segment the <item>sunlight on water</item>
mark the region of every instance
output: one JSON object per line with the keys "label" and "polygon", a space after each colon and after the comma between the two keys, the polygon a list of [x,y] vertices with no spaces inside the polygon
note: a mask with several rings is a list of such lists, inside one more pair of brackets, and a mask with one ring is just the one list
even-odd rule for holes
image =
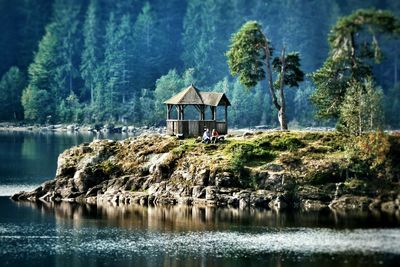
{"label": "sunlight on water", "polygon": [[11,256],[18,256],[22,253],[29,257],[31,251],[36,250],[35,255],[46,254],[67,254],[73,252],[89,254],[116,255],[123,257],[135,255],[148,256],[155,256],[161,254],[166,254],[177,257],[181,255],[195,255],[203,254],[212,255],[217,257],[250,256],[266,253],[277,253],[284,252],[305,254],[316,253],[384,253],[400,255],[400,229],[370,229],[334,230],[323,228],[312,229],[306,228],[287,228],[283,230],[267,228],[258,233],[229,232],[221,231],[186,232],[174,233],[152,232],[112,228],[83,228],[79,229],[67,228],[58,228],[50,231],[44,224],[39,228],[28,225],[18,226],[3,223],[0,227],[0,243],[9,244],[2,247],[0,254]]}
{"label": "sunlight on water", "polygon": [[0,196],[12,196],[12,195],[21,191],[31,191],[37,188],[40,185],[36,184],[32,185],[33,184],[2,184],[4,185],[0,185]]}

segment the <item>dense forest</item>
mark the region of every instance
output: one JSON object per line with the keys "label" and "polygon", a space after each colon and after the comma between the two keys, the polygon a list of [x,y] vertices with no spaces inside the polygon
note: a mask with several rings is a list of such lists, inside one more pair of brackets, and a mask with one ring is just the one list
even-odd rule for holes
{"label": "dense forest", "polygon": [[[306,75],[298,87],[286,89],[287,117],[290,126],[334,125],[335,120],[320,121],[315,118],[315,108],[309,98],[316,89],[310,74],[322,67],[329,51],[328,34],[339,17],[348,15],[360,8],[372,8],[389,10],[400,16],[400,1],[380,0],[281,0],[151,0],[147,1],[133,0],[116,1],[107,0],[0,0],[0,121],[23,121],[33,123],[89,123],[104,122],[161,125],[165,117],[165,108],[162,102],[193,82],[200,90],[226,92],[232,104],[229,114],[230,124],[239,127],[261,125],[278,126],[277,112],[273,107],[264,85],[265,81],[257,84],[254,89],[249,90],[230,74],[226,56],[232,36],[246,21],[254,20],[259,22],[274,45],[277,54],[283,46],[289,51],[298,51],[302,70]],[[375,81],[382,88],[386,128],[400,128],[398,114],[400,107],[400,78],[399,54],[400,40],[383,36],[381,44],[383,57],[380,63],[373,66]]]}

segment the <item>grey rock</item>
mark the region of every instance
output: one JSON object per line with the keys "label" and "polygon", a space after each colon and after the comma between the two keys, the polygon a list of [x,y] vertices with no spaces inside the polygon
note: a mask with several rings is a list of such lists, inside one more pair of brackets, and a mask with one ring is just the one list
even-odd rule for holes
{"label": "grey rock", "polygon": [[282,196],[278,196],[278,197],[271,201],[268,205],[271,209],[280,210],[284,209],[288,207],[288,205],[285,200]]}
{"label": "grey rock", "polygon": [[194,186],[192,189],[192,197],[195,198],[205,198],[206,193],[206,189],[202,186]]}
{"label": "grey rock", "polygon": [[239,181],[230,173],[224,172],[222,173],[218,173],[215,178],[215,185],[219,187],[235,187],[239,185]]}
{"label": "grey rock", "polygon": [[263,169],[274,172],[280,172],[284,170],[284,167],[282,165],[274,163],[267,163],[267,164],[263,166]]}
{"label": "grey rock", "polygon": [[329,206],[325,203],[319,200],[315,200],[307,199],[308,200],[303,200],[300,205],[301,205],[302,208],[308,211],[313,210],[320,210],[328,207]]}
{"label": "grey rock", "polygon": [[205,188],[206,190],[205,196],[206,200],[216,200],[217,198],[218,188],[215,186],[208,186]]}
{"label": "grey rock", "polygon": [[364,196],[356,196],[346,195],[332,201],[329,205],[330,209],[345,210],[364,210],[368,209],[369,204],[372,202],[372,199],[368,197]]}

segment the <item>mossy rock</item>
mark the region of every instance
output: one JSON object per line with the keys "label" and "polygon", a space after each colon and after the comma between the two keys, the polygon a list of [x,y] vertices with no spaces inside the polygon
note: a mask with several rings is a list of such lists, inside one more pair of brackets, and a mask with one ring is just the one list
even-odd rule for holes
{"label": "mossy rock", "polygon": [[327,166],[323,168],[319,168],[312,170],[305,174],[304,181],[309,184],[313,185],[317,185],[331,183],[343,182],[346,178],[346,174],[344,170],[339,166],[339,164],[334,163],[329,166]]}

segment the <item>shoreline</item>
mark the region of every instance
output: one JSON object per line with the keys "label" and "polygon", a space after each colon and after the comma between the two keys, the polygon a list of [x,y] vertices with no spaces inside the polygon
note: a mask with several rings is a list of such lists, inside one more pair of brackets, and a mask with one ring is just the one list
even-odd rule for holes
{"label": "shoreline", "polygon": [[[205,145],[197,142],[193,139],[181,140],[163,135],[156,134],[130,138],[120,141],[98,140],[69,149],[59,155],[56,178],[46,182],[31,192],[20,192],[10,197],[16,201],[75,202],[83,204],[148,205],[173,205],[178,204],[203,206],[245,208],[254,207],[279,210],[287,209],[314,210],[328,209],[339,210],[359,210],[381,211],[389,213],[400,213],[400,184],[379,179],[362,180],[343,176],[350,167],[345,154],[341,149],[342,137],[336,133],[295,132],[260,132],[255,134],[246,133],[239,137],[235,136],[228,137],[225,143]],[[249,159],[243,158],[237,163],[235,151],[239,147],[252,153]],[[393,136],[396,142],[400,142],[400,137]],[[396,169],[394,176],[399,176]]]}
{"label": "shoreline", "polygon": [[100,133],[109,133],[124,134],[139,135],[143,133],[149,134],[158,133],[165,133],[165,127],[143,126],[132,126],[107,124],[95,125],[94,126],[90,125],[68,124],[44,125],[18,125],[6,123],[0,123],[0,132],[46,132],[69,133],[80,133],[82,134],[91,133],[95,134]]}

